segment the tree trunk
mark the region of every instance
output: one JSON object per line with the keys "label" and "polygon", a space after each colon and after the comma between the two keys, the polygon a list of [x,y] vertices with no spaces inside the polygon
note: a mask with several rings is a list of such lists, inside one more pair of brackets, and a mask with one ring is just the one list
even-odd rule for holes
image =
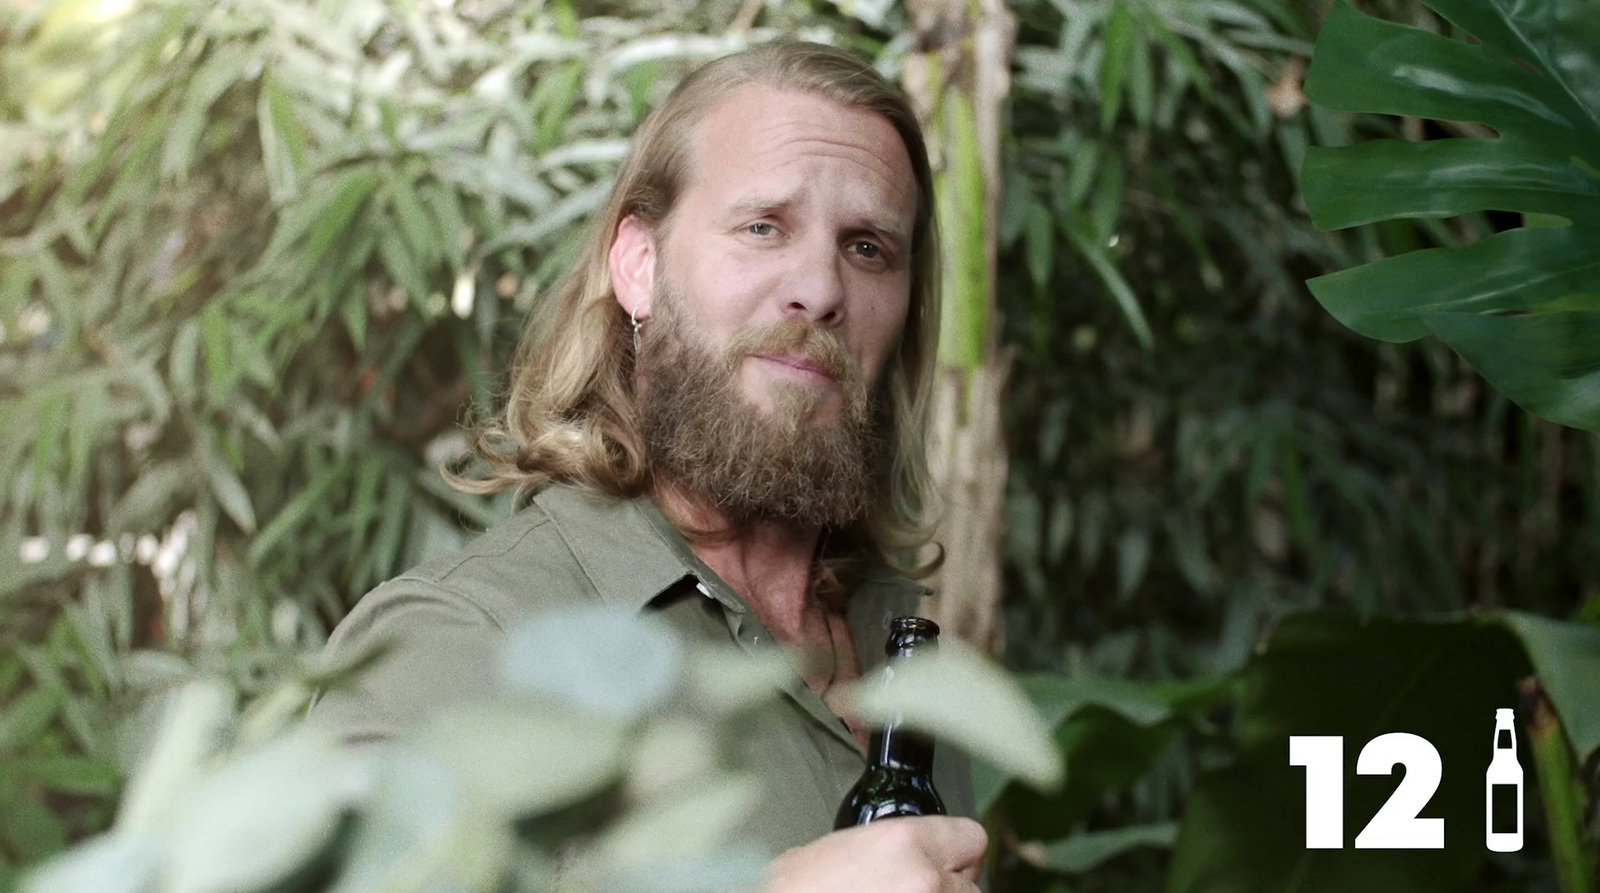
{"label": "tree trunk", "polygon": [[1009,72],[1015,25],[1002,0],[910,0],[908,6],[919,49],[907,55],[901,81],[916,107],[926,135],[934,171],[943,264],[943,305],[929,466],[946,508],[936,539],[946,549],[946,563],[929,582],[935,592],[932,616],[946,632],[996,654],[1003,645],[1000,610],[1007,456],[1001,414],[1010,354],[999,349],[995,270],[1001,193],[1000,142],[1003,103],[1009,91]]}

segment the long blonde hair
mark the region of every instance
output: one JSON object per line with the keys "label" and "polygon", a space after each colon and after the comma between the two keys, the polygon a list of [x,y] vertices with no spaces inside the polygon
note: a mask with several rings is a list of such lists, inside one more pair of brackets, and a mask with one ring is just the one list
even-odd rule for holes
{"label": "long blonde hair", "polygon": [[617,498],[631,498],[649,492],[652,483],[648,452],[636,421],[631,322],[615,298],[607,258],[620,221],[633,214],[663,238],[675,203],[691,172],[694,130],[708,110],[740,87],[753,84],[809,93],[850,108],[882,114],[899,132],[910,158],[918,192],[912,241],[910,299],[905,333],[885,372],[891,458],[885,501],[852,531],[827,531],[829,566],[857,568],[868,554],[924,577],[936,569],[942,558],[914,567],[914,553],[932,537],[935,500],[926,460],[927,425],[940,317],[938,240],[928,153],[914,113],[904,95],[866,63],[842,49],[782,37],[709,62],[686,77],[638,128],[614,186],[573,271],[533,311],[514,358],[504,412],[477,426],[473,450],[486,466],[485,474],[471,479],[445,472],[453,485],[470,493],[493,493],[515,486],[518,503],[544,483],[558,481]]}

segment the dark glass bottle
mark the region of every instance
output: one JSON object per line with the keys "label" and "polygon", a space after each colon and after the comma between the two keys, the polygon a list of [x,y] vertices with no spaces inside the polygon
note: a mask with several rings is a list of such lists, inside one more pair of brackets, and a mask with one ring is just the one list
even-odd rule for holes
{"label": "dark glass bottle", "polygon": [[[867,769],[842,802],[834,823],[837,830],[891,817],[946,814],[945,808],[933,785],[934,742],[931,737],[905,729],[892,722],[873,732],[870,740]],[[938,627],[933,621],[917,617],[901,617],[893,620],[886,648],[889,669],[919,653],[926,653],[937,649]]]}

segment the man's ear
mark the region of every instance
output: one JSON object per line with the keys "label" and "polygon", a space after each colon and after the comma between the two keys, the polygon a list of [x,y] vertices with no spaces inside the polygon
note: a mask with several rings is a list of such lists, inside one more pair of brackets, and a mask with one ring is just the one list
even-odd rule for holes
{"label": "man's ear", "polygon": [[655,264],[655,236],[653,230],[635,215],[628,215],[619,224],[608,255],[611,282],[618,302],[624,311],[634,315],[641,321],[649,317]]}

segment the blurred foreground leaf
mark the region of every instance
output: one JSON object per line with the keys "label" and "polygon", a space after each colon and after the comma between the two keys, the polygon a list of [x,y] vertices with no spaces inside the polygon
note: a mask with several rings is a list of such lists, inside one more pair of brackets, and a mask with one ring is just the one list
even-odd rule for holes
{"label": "blurred foreground leaf", "polygon": [[869,722],[882,723],[900,719],[909,727],[921,729],[1043,790],[1060,785],[1064,774],[1060,754],[1052,744],[1049,730],[1015,679],[980,653],[959,640],[942,641],[936,653],[897,665],[892,675],[862,681],[849,697],[850,709]]}

